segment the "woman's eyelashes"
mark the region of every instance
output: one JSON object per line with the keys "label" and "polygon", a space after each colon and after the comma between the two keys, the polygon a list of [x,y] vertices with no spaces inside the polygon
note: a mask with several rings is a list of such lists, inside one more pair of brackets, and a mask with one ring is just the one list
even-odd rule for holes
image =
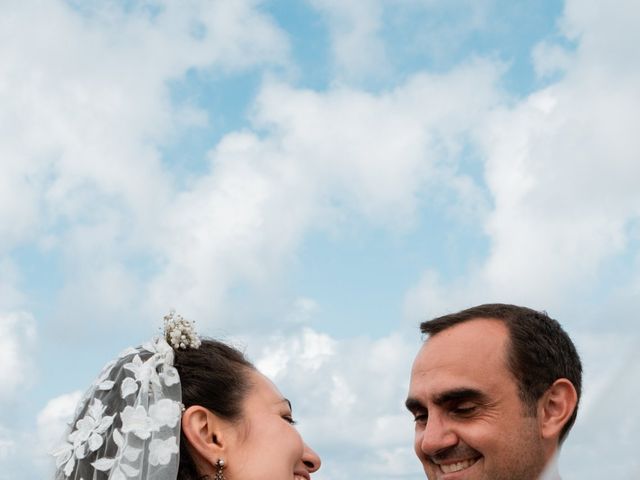
{"label": "woman's eyelashes", "polygon": [[281,416],[283,417],[282,418],[289,423],[289,424],[294,425],[297,423],[293,418],[292,414],[285,414]]}

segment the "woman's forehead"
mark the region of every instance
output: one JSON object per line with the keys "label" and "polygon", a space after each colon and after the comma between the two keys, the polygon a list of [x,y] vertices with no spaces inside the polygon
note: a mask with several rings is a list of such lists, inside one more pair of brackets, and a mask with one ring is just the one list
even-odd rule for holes
{"label": "woman's forehead", "polygon": [[252,387],[248,395],[248,400],[252,398],[256,400],[260,399],[269,404],[275,404],[285,402],[289,405],[289,401],[285,399],[275,384],[263,374],[258,371],[251,371],[251,381]]}

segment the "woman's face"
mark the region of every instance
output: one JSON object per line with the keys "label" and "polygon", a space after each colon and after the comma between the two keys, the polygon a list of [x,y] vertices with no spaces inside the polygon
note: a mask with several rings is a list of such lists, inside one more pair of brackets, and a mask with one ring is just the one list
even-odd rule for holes
{"label": "woman's face", "polygon": [[243,417],[238,426],[239,431],[234,447],[229,449],[224,473],[227,480],[309,480],[311,474],[320,468],[320,457],[306,445],[294,425],[290,403],[280,393],[272,382],[258,372],[252,370],[249,374],[252,386],[243,403]]}

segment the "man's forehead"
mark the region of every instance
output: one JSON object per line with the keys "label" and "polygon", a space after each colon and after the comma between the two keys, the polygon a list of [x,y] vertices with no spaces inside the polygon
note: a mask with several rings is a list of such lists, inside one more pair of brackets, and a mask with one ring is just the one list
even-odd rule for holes
{"label": "man's forehead", "polygon": [[508,337],[508,332],[505,326],[497,320],[477,319],[453,326],[427,339],[416,356],[412,369],[410,390],[414,391],[418,388],[424,394],[427,387],[429,396],[439,394],[439,392],[462,387],[482,390],[487,385],[511,376],[506,364],[506,348]]}
{"label": "man's forehead", "polygon": [[427,338],[420,350],[419,355],[432,355],[442,357],[448,354],[447,358],[454,359],[458,357],[466,358],[474,354],[496,353],[503,354],[508,340],[509,335],[507,327],[500,320],[481,318],[477,318],[450,327]]}

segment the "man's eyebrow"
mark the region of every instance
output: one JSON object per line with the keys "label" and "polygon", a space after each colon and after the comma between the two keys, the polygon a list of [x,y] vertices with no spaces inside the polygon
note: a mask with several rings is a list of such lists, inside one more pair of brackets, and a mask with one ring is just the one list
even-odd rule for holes
{"label": "man's eyebrow", "polygon": [[434,404],[440,406],[448,403],[466,401],[473,401],[486,402],[487,396],[479,390],[471,388],[460,388],[446,391],[439,394],[434,398]]}
{"label": "man's eyebrow", "polygon": [[[439,394],[434,399],[433,403],[440,406],[448,403],[466,401],[475,401],[483,403],[487,403],[487,396],[479,390],[471,388],[459,388],[446,391]],[[427,409],[421,401],[413,397],[408,397],[405,402],[406,408],[411,412],[415,412]]]}
{"label": "man's eyebrow", "polygon": [[405,402],[406,409],[410,411],[410,412],[414,412],[425,409],[424,405],[417,399],[412,397],[408,397]]}

